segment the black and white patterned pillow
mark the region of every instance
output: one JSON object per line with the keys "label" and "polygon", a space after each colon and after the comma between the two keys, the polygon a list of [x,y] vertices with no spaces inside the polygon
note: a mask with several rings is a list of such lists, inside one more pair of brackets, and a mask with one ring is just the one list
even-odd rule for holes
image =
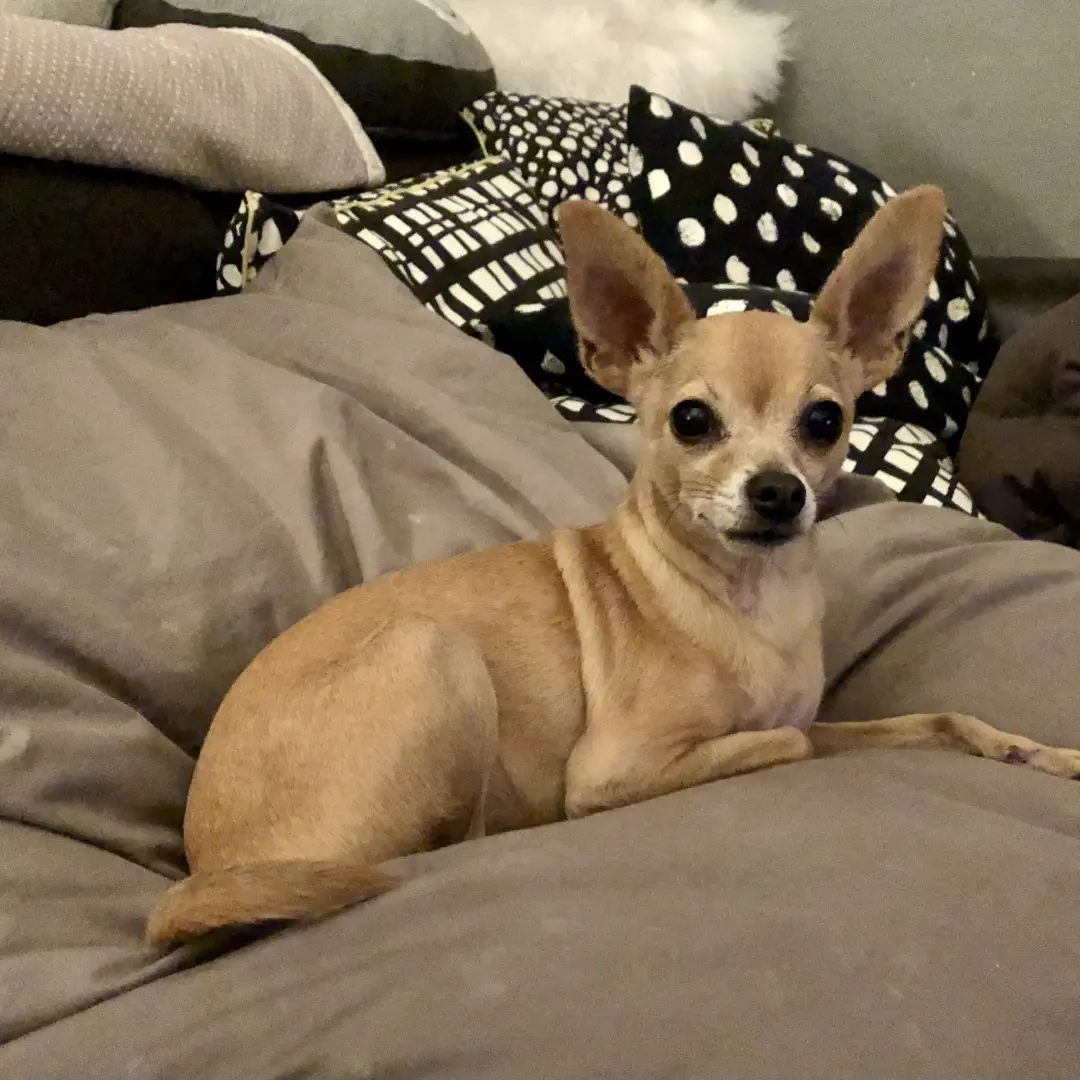
{"label": "black and white patterned pillow", "polygon": [[956,509],[975,517],[981,517],[970,493],[959,480],[954,462],[945,444],[925,428],[888,419],[879,418],[858,421],[853,425],[847,457],[843,466],[846,471],[877,479],[890,489],[899,500]]}
{"label": "black and white patterned pillow", "polygon": [[[677,275],[689,281],[768,286],[791,292],[816,293],[865,223],[895,193],[885,182],[854,163],[772,134],[763,135],[745,126],[716,121],[636,86],[631,91],[627,122],[632,199],[645,238]],[[997,345],[990,330],[987,306],[966,240],[950,215],[937,272],[913,335],[922,347],[911,351],[902,370],[875,394],[865,395],[860,404],[861,413],[915,423],[953,441],[963,428],[974,392],[993,360]]]}
{"label": "black and white patterned pillow", "polygon": [[228,224],[216,266],[216,290],[219,295],[229,295],[242,292],[245,286],[256,277],[259,271],[295,232],[302,217],[302,212],[272,201],[258,192],[248,191],[243,197],[239,208]]}
{"label": "black and white patterned pillow", "polygon": [[[471,126],[485,155],[500,155],[516,164],[533,188],[539,203],[547,210],[553,226],[555,210],[561,203],[574,197],[594,201],[635,228],[639,225],[628,189],[627,106],[575,99],[540,97],[495,91],[476,101],[462,111],[462,117]],[[760,117],[736,125],[763,136],[773,131],[773,121]]]}
{"label": "black and white patterned pillow", "polygon": [[[543,305],[528,305],[515,309],[503,309],[465,329],[512,357],[565,418],[572,421],[633,423],[637,417],[633,407],[593,382],[580,364],[577,338],[566,299]],[[928,429],[892,418],[859,419],[853,427],[845,469],[879,479],[903,501],[945,506],[976,515],[971,495],[959,484],[947,446]],[[752,286],[689,284],[683,287],[698,316],[748,310],[772,311],[801,319],[808,318],[811,299],[808,295]]]}
{"label": "black and white patterned pillow", "polygon": [[[566,295],[563,254],[545,214],[535,203],[530,189],[513,166],[499,157],[458,166],[330,202],[338,228],[374,249],[426,306],[459,327],[504,308],[543,304]],[[297,226],[301,214],[250,191],[229,228],[218,271],[219,292],[239,291]]]}
{"label": "black and white patterned pillow", "polygon": [[626,143],[626,106],[572,99],[537,97],[495,91],[479,99],[462,111],[462,116],[473,129],[485,155],[499,155],[514,163],[531,186],[536,197],[554,226],[554,212],[559,204],[571,198],[587,199],[600,204],[635,228],[638,222],[631,209]]}

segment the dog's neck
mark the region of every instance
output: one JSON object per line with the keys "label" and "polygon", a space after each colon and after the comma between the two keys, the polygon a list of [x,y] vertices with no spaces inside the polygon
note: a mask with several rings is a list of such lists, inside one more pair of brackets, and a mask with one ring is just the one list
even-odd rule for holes
{"label": "dog's neck", "polygon": [[718,621],[728,621],[733,617],[754,621],[758,616],[772,618],[775,612],[762,610],[779,585],[796,590],[801,584],[817,588],[817,569],[813,536],[802,536],[778,548],[740,556],[719,544],[693,543],[687,534],[675,531],[664,522],[670,513],[660,504],[659,497],[647,482],[636,478],[626,498],[605,527],[614,568],[640,607],[660,612],[681,631],[705,646],[715,635]]}

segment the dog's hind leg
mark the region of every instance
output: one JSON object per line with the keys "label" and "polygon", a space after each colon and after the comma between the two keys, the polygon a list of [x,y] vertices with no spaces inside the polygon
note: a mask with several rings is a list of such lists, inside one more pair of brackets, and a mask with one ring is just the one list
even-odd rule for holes
{"label": "dog's hind leg", "polygon": [[974,717],[957,713],[919,713],[884,719],[860,722],[815,723],[808,732],[815,755],[821,756],[861,749],[937,748],[958,750],[969,754],[1007,763],[1023,765],[1058,777],[1080,780],[1080,750],[1045,746],[1023,736],[1004,732]]}
{"label": "dog's hind leg", "polygon": [[169,889],[151,919],[147,936],[156,944],[166,945],[224,927],[318,917],[386,891],[395,882],[374,867],[383,860],[483,834],[485,792],[498,755],[497,702],[480,646],[465,633],[432,620],[405,615],[376,626],[352,648],[327,657],[294,690],[273,702],[230,712],[227,698],[208,738],[191,787],[185,829],[192,876]]}

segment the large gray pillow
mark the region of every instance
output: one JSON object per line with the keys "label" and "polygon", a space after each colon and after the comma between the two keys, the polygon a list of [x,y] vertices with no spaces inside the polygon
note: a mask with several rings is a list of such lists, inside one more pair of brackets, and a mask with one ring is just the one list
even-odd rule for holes
{"label": "large gray pillow", "polygon": [[460,133],[458,110],[496,86],[493,70],[484,48],[459,16],[442,0],[319,0],[312,2],[284,0],[118,0],[113,25],[117,28],[184,22],[213,26],[240,26],[272,32],[289,41],[314,63],[353,109],[366,129],[376,138],[451,139]]}
{"label": "large gray pillow", "polygon": [[[374,253],[312,215],[243,296],[37,328],[0,323],[0,954],[0,1079],[435,1080],[835,1077],[1075,1077],[1080,1045],[1077,1016],[1080,922],[1080,785],[947,752],[879,752],[785,766],[584,820],[477,841],[402,862],[403,889],[313,927],[295,929],[213,960],[187,949],[163,958],[141,945],[142,920],[168,880],[183,873],[179,825],[194,753],[228,682],[264,642],[343,586],[398,565],[601,518],[625,490],[621,472],[555,413],[514,364],[423,309]],[[843,514],[821,528],[829,598],[827,717],[839,719],[934,707],[962,708],[1045,740],[1080,743],[1075,642],[1080,631],[1080,553],[1016,539],[1001,528],[948,511],[887,502]],[[604,434],[596,442],[625,466],[634,449]]]}

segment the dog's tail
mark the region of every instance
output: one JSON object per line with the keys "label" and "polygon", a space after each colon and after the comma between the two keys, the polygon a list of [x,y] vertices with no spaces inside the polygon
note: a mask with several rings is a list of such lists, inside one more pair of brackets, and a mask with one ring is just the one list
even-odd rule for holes
{"label": "dog's tail", "polygon": [[398,881],[370,866],[328,861],[292,860],[268,862],[196,874],[170,887],[151,913],[146,930],[147,943],[159,947],[170,947],[222,928],[255,926],[261,923],[319,918],[391,890]]}

